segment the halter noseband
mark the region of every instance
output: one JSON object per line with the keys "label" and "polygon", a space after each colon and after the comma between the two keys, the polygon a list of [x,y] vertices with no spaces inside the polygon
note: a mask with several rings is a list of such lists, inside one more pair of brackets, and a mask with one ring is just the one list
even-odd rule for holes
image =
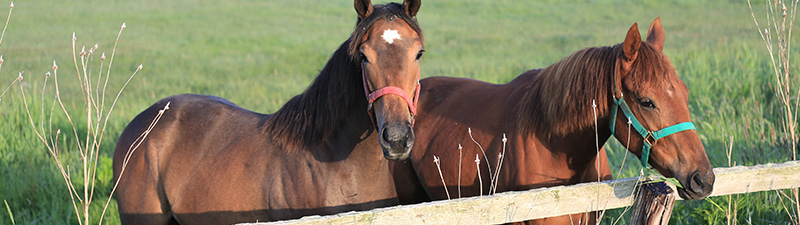
{"label": "halter noseband", "polygon": [[641,136],[642,136],[643,140],[642,153],[640,157],[642,168],[647,168],[648,161],[651,147],[656,144],[659,139],[663,138],[676,133],[687,130],[695,130],[696,128],[692,122],[683,122],[655,131],[647,130],[639,121],[632,112],[630,108],[626,103],[623,97],[617,98],[616,93],[616,85],[615,72],[612,76],[612,96],[615,106],[612,107],[611,116],[610,129],[613,135],[615,131],[615,125],[617,112],[617,108],[621,108],[624,115],[628,118],[630,123]]}
{"label": "halter noseband", "polygon": [[419,97],[420,91],[420,76],[419,72],[416,84],[415,93],[413,99],[402,89],[394,86],[387,86],[379,89],[371,93],[367,81],[366,74],[362,64],[362,81],[364,89],[368,102],[367,112],[369,115],[373,125],[376,129],[376,131],[378,130],[378,126],[377,126],[373,108],[372,103],[382,96],[391,94],[396,95],[400,97],[405,100],[408,106],[412,119],[411,118],[412,128],[414,125],[415,117],[417,114],[417,102]]}

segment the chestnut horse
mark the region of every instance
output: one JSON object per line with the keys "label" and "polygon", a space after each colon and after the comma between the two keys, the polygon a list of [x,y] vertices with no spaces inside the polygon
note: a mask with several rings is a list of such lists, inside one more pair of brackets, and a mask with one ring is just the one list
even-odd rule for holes
{"label": "chestnut horse", "polygon": [[[419,93],[419,59],[423,51],[423,38],[415,17],[420,5],[420,0],[407,0],[402,4],[371,5],[370,0],[355,0],[355,7],[359,17],[354,33],[334,53],[319,75],[303,93],[293,98],[273,115],[260,114],[239,107],[219,97],[186,94],[168,97],[156,103],[134,118],[120,136],[114,156],[114,177],[119,183],[117,197],[122,224],[224,224],[291,219],[309,215],[323,215],[355,210],[363,210],[399,204],[387,160],[406,159],[414,141],[412,126],[417,97],[406,93]],[[159,122],[149,131],[148,126],[166,105]]]}
{"label": "chestnut horse", "polygon": [[[528,189],[610,179],[610,173],[605,150],[598,151],[596,137],[601,146],[613,135],[620,140],[630,140],[629,151],[638,156],[643,154],[643,146],[652,144],[652,152],[642,158],[644,165],[648,163],[664,176],[677,178],[684,188],[679,188],[678,194],[685,199],[697,199],[707,197],[711,192],[715,177],[700,139],[690,122],[687,87],[678,77],[670,61],[662,52],[664,33],[659,18],[649,28],[647,41],[642,43],[637,25],[633,23],[623,43],[612,46],[583,49],[546,68],[527,71],[507,84],[500,85],[459,78],[437,77],[422,80],[422,91],[419,106],[418,125],[414,128],[416,136],[415,150],[411,153],[410,162],[394,162],[392,167],[401,203],[448,199],[433,156],[440,158],[442,176],[452,197],[457,197],[458,185],[462,196],[489,195],[491,179],[489,173],[497,173],[496,192]],[[594,216],[587,214],[550,218],[531,222],[542,224],[594,223]],[[644,130],[644,138],[635,131],[631,135],[627,122],[629,117]],[[503,150],[503,133],[508,136],[500,167],[498,170],[498,156]],[[468,133],[469,128],[476,141],[484,146],[485,155],[472,141]],[[474,160],[477,155],[480,159],[480,181]],[[461,154],[457,148],[460,144],[465,147]],[[615,114],[619,106],[624,113]]]}

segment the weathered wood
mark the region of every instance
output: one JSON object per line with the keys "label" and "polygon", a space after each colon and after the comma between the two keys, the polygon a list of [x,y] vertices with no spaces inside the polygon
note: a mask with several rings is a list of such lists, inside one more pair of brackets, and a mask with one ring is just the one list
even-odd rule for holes
{"label": "weathered wood", "polygon": [[[507,192],[490,196],[474,197],[445,201],[438,201],[414,205],[390,207],[361,212],[351,212],[327,216],[312,216],[294,220],[277,222],[277,224],[438,224],[450,223],[471,224],[495,224],[549,217],[630,206],[632,202],[632,190],[637,181],[634,177],[620,180],[544,188],[518,192]],[[800,160],[778,164],[770,164],[747,167],[715,168],[716,181],[711,196],[715,196],[793,188],[800,187]]]}
{"label": "weathered wood", "polygon": [[676,196],[675,191],[663,181],[662,182],[648,183],[640,185],[638,193],[636,194],[635,201],[631,209],[631,219],[628,223],[635,225],[667,225],[672,212],[673,206]]}

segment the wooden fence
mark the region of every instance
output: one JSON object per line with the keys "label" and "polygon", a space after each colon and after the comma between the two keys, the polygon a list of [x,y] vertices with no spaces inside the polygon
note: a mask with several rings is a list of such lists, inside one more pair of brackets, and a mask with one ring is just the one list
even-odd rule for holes
{"label": "wooden fence", "polygon": [[[633,202],[632,197],[633,189],[637,181],[635,177],[619,180],[554,187],[515,192],[506,192],[490,196],[471,197],[445,201],[438,201],[413,205],[389,207],[360,212],[351,212],[327,216],[310,216],[295,220],[283,221],[269,224],[443,224],[447,223],[468,224],[495,224],[526,220],[630,206]],[[716,179],[711,196],[715,196],[794,188],[800,187],[800,160],[778,164],[770,164],[747,167],[714,168]],[[268,223],[249,223],[252,225]]]}

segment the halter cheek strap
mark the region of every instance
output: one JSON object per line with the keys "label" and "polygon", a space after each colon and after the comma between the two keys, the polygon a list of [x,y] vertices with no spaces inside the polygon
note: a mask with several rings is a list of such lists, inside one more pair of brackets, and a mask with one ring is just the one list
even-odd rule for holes
{"label": "halter cheek strap", "polygon": [[618,107],[622,109],[623,113],[629,120],[634,129],[643,137],[643,142],[642,153],[640,158],[643,169],[647,167],[651,147],[656,144],[659,139],[663,138],[676,133],[687,130],[695,130],[696,128],[692,122],[686,122],[680,123],[655,131],[650,131],[645,128],[635,116],[624,100],[624,98],[617,98],[613,95],[615,106],[612,107],[611,116],[610,129],[613,135],[615,130],[615,126],[617,111]]}
{"label": "halter cheek strap", "polygon": [[368,102],[368,106],[367,111],[374,126],[377,130],[378,126],[377,126],[373,108],[372,103],[382,96],[391,94],[396,95],[400,97],[405,100],[409,109],[412,119],[412,127],[413,127],[417,113],[417,103],[421,87],[419,80],[421,76],[418,72],[418,76],[415,89],[415,93],[412,99],[403,89],[397,87],[391,86],[387,86],[379,89],[373,92],[370,92],[367,82],[365,71],[362,66],[362,80],[364,89]]}

